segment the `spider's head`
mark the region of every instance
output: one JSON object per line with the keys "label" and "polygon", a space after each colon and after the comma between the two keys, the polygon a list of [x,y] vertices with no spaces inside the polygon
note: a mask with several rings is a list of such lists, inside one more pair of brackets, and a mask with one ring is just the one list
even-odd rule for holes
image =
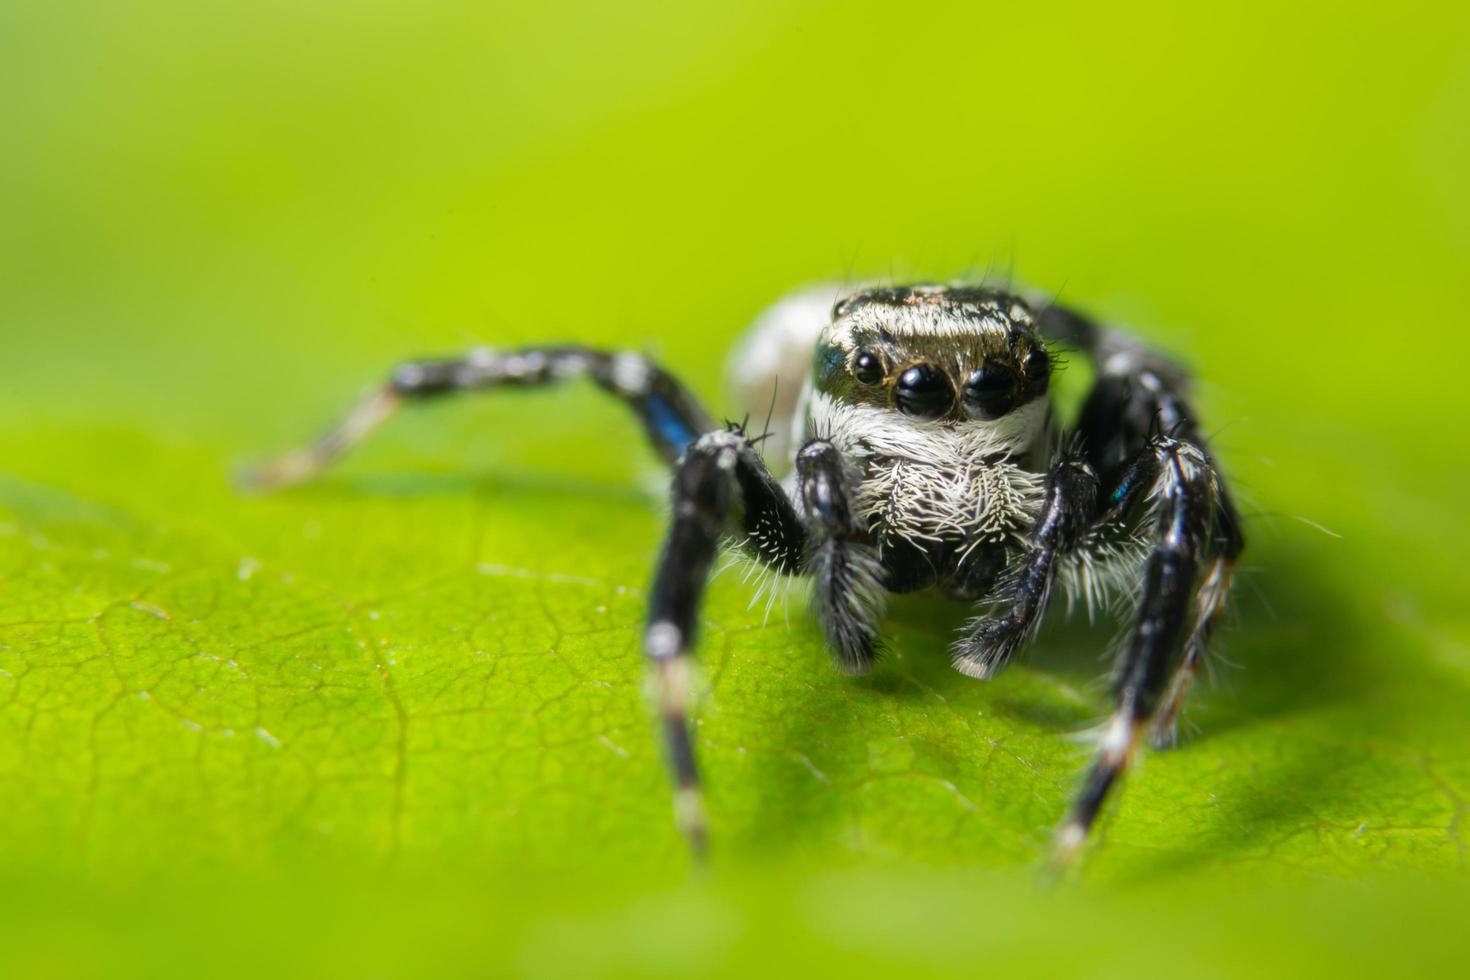
{"label": "spider's head", "polygon": [[839,301],[814,350],[813,381],[817,391],[841,403],[887,408],[917,420],[957,422],[998,419],[1046,394],[1053,363],[1024,300],[1001,290],[978,287],[919,285],[861,291]]}

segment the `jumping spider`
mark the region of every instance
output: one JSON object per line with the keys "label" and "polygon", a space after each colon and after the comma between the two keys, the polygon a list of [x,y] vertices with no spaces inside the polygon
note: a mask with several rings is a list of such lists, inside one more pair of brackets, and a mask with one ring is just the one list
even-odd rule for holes
{"label": "jumping spider", "polygon": [[[732,364],[748,408],[773,413],[768,456],[793,462],[784,480],[773,473],[744,426],[719,426],[691,393],[664,369],[641,355],[568,346],[472,351],[460,358],[405,362],[382,388],[312,447],[288,454],[255,475],[256,485],[273,489],[306,480],[370,433],[404,402],[478,389],[539,386],[584,376],[631,408],[673,473],[671,523],[656,570],[643,643],[654,677],[678,825],[697,853],[706,846],[702,796],[688,721],[689,671],[703,591],[721,547],[728,544],[778,574],[812,579],[814,608],[839,671],[860,675],[876,661],[887,594],[930,588],[989,610],[966,624],[952,646],[954,667],[977,679],[995,674],[1036,630],[1056,586],[1091,605],[1117,595],[1131,601],[1131,619],[1114,671],[1115,712],[1100,736],[1097,754],[1056,837],[1057,856],[1067,859],[1081,849],[1108,793],[1129,765],[1147,728],[1156,746],[1172,742],[1178,713],[1228,597],[1232,570],[1244,543],[1237,514],[1186,400],[1187,377],[1173,361],[1073,311],[981,285],[917,285],[842,292],[827,286],[781,301],[757,322]],[[1059,427],[1050,390],[1056,347],[1083,351],[1095,366],[1095,381],[1071,432]]]}

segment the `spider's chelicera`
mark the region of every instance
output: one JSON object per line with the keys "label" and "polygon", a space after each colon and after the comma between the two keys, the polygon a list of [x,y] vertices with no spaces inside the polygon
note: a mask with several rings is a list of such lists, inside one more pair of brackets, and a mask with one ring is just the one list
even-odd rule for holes
{"label": "spider's chelicera", "polygon": [[[688,671],[704,589],[722,545],[783,575],[810,578],[813,606],[838,670],[857,675],[875,664],[887,595],[931,588],[984,610],[962,628],[952,647],[954,667],[973,678],[989,678],[1034,633],[1056,589],[1092,605],[1116,596],[1129,600],[1129,623],[1114,671],[1115,709],[1055,843],[1060,858],[1074,855],[1147,734],[1156,746],[1173,742],[1179,710],[1224,608],[1243,538],[1236,512],[1185,398],[1187,377],[1177,364],[1128,337],[1057,305],[1034,306],[1009,291],[980,286],[917,285],[842,293],[830,287],[801,293],[776,305],[758,321],[732,363],[735,381],[750,410],[774,413],[764,446],[741,426],[717,425],[695,397],[665,370],[642,355],[566,346],[472,351],[463,357],[403,363],[385,386],[312,447],[287,455],[255,475],[256,485],[275,488],[307,479],[370,432],[402,403],[465,390],[537,386],[584,376],[631,408],[673,473],[671,524],[655,574],[643,644],[653,671],[678,824],[697,852],[706,846],[703,807],[688,719]],[[1071,430],[1059,426],[1049,387],[1060,347],[1084,352],[1095,365],[1095,381]]]}

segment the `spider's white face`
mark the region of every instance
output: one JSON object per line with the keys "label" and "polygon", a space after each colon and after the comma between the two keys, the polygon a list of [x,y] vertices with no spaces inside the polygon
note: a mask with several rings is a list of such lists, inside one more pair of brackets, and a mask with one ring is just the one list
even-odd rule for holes
{"label": "spider's white face", "polygon": [[831,322],[818,336],[813,358],[814,390],[845,403],[891,409],[911,419],[952,424],[997,420],[1046,393],[1052,363],[1025,302],[1001,291],[970,287],[914,286],[861,291],[836,303]]}
{"label": "spider's white face", "polygon": [[815,343],[803,435],[808,438],[825,437],[859,456],[897,456],[943,464],[958,457],[975,462],[1026,455],[1044,437],[1050,413],[1046,397],[1052,362],[1025,302],[1004,292],[970,287],[917,286],[863,291],[839,301]]}

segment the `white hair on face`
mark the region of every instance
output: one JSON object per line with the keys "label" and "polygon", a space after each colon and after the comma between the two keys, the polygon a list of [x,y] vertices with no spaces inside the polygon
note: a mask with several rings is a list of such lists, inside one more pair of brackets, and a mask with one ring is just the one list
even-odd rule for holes
{"label": "white hair on face", "polygon": [[971,463],[994,457],[1026,454],[1045,433],[1050,402],[1039,397],[995,420],[971,420],[960,422],[938,422],[912,418],[895,409],[846,403],[812,389],[806,402],[811,435],[829,440],[847,455],[859,460],[874,456],[902,458],[926,465],[941,466],[953,463]]}
{"label": "white hair on face", "polygon": [[892,409],[846,404],[814,390],[807,398],[807,437],[825,438],[867,470],[856,505],[860,514],[881,524],[884,534],[903,538],[922,548],[926,541],[959,540],[974,544],[1021,539],[1040,509],[1046,476],[1009,459],[1026,455],[1045,436],[1048,408],[1046,399],[1037,399],[995,420],[945,424],[913,419]]}

